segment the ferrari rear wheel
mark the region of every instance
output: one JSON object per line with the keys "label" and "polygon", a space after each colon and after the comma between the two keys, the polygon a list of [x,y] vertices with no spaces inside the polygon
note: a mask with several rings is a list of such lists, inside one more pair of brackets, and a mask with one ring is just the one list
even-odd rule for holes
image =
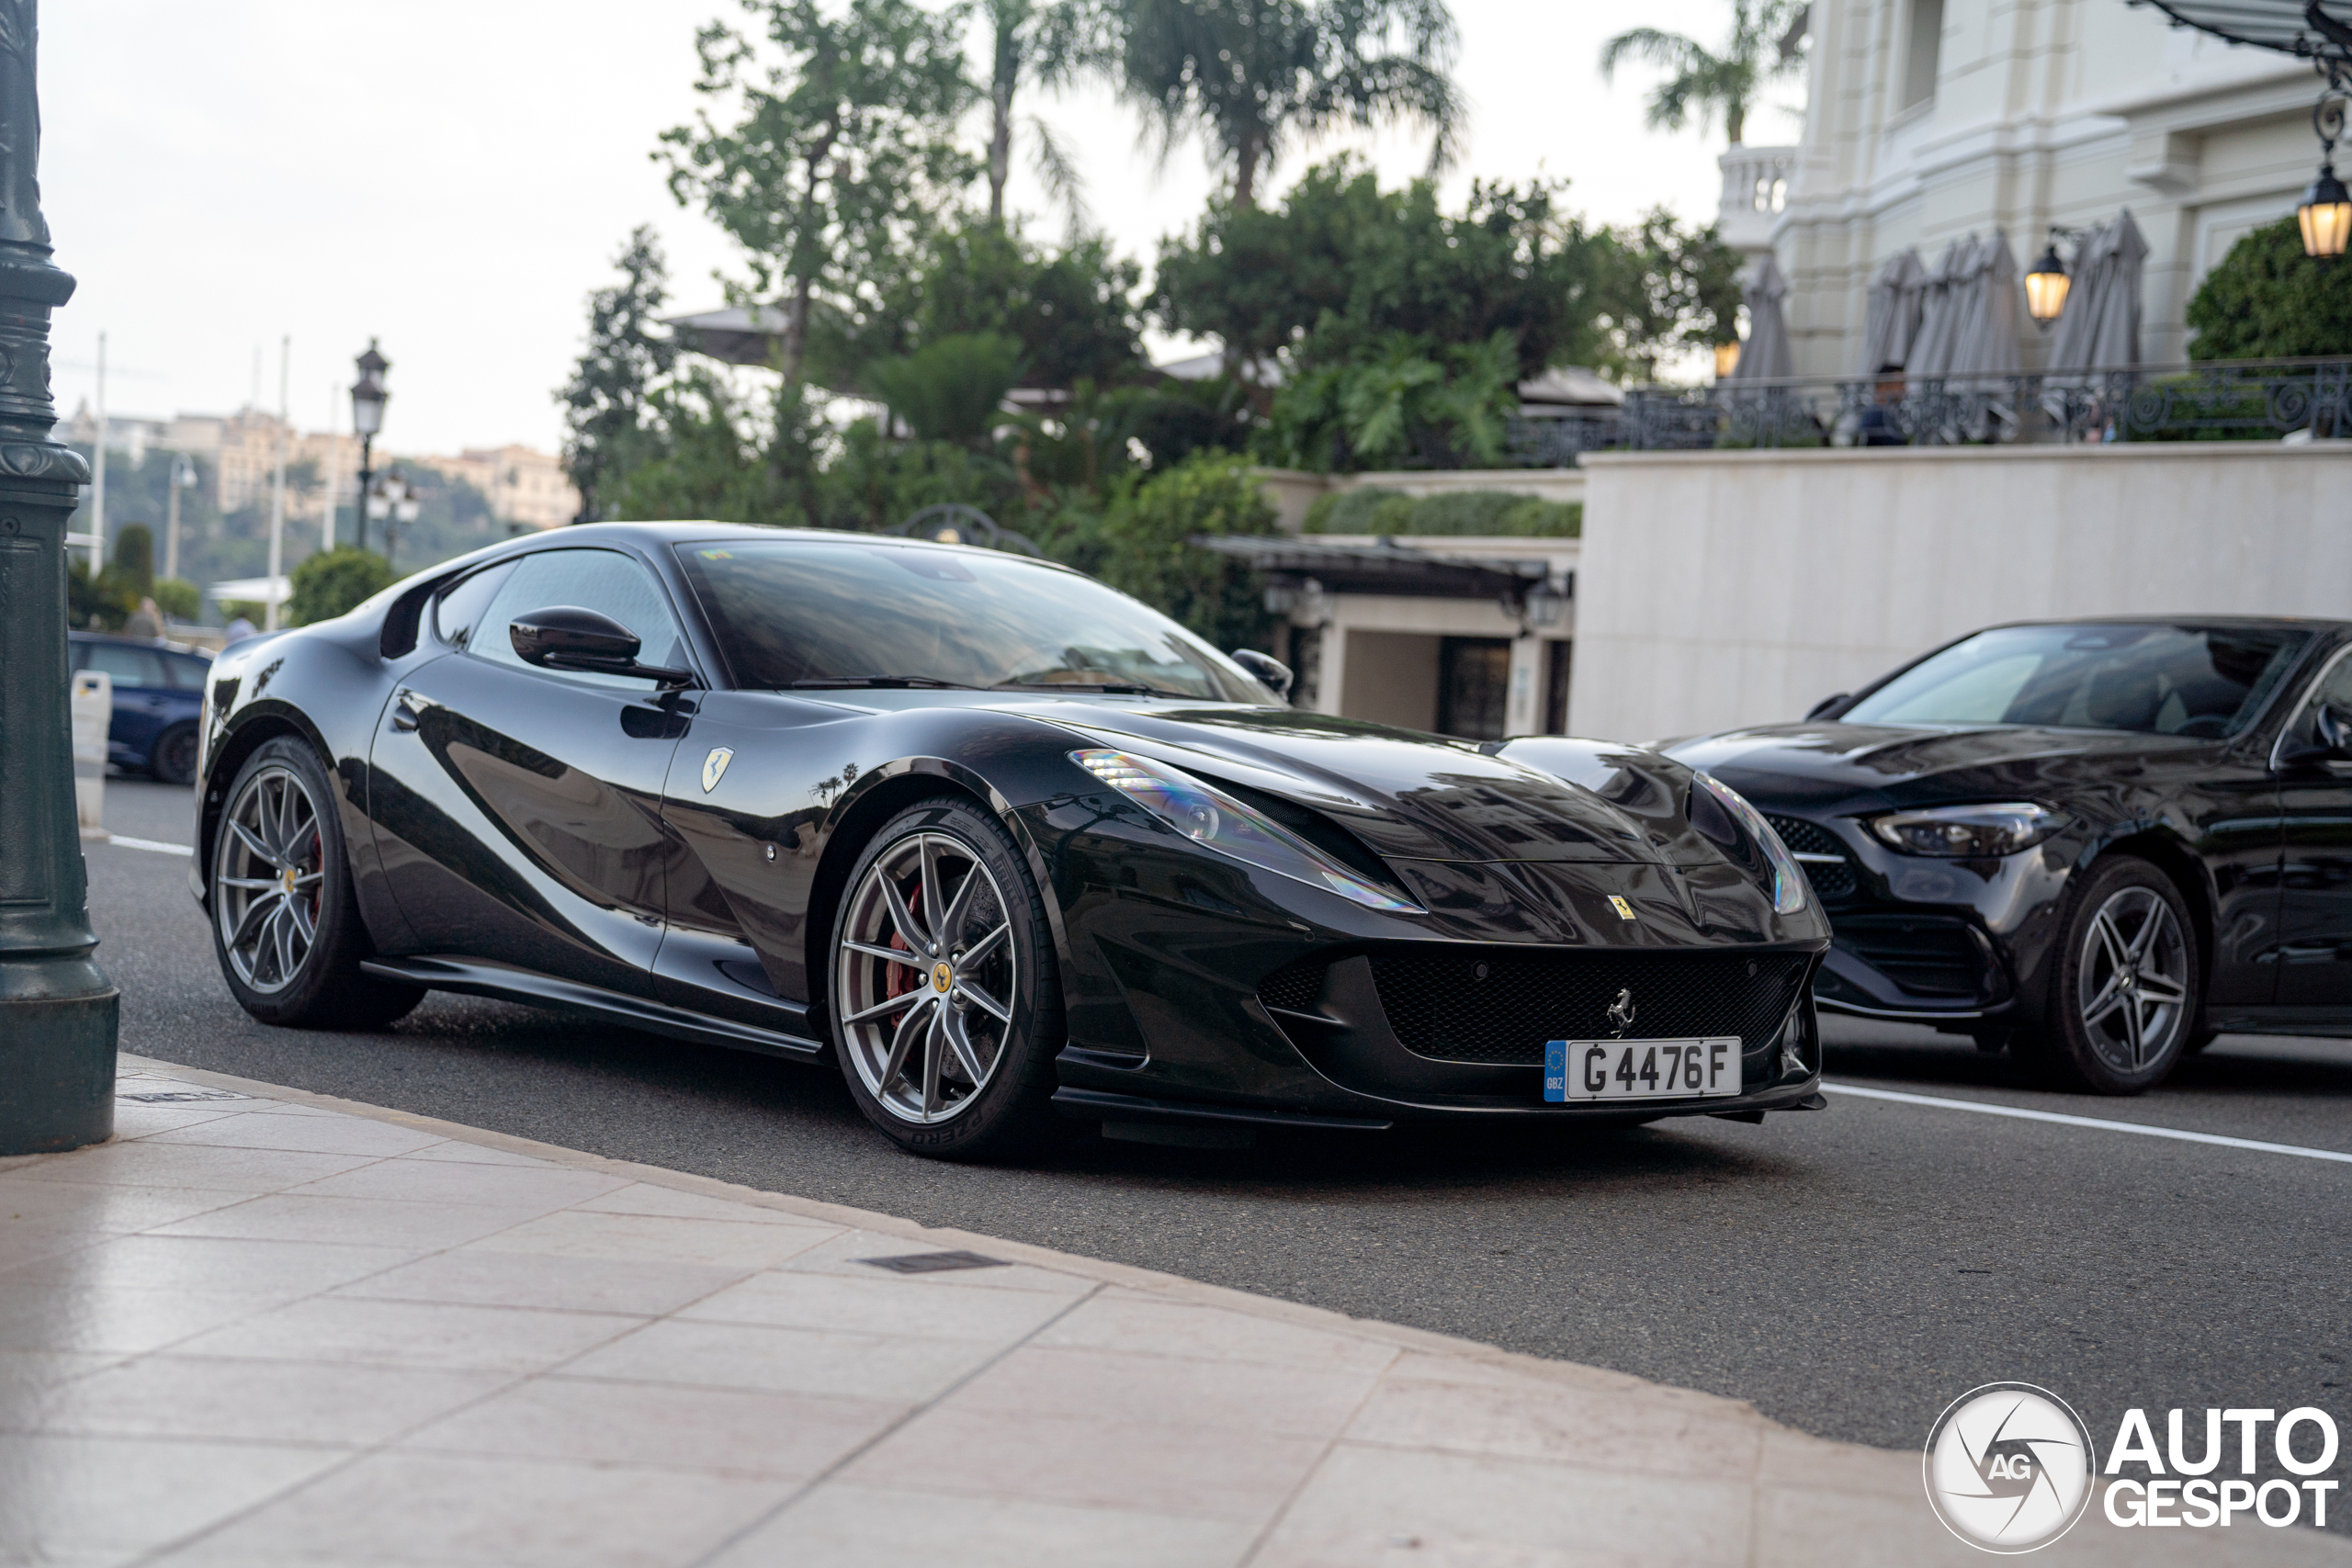
{"label": "ferrari rear wheel", "polygon": [[835,919],[831,1014],[844,1078],[865,1115],[902,1147],[927,1156],[964,1159],[1003,1157],[1035,1145],[1051,1128],[1052,1059],[1062,1040],[1062,1017],[1043,903],[1015,843],[1001,824],[960,798],[945,797],[911,806],[887,824],[858,858]]}
{"label": "ferrari rear wheel", "polygon": [[308,746],[289,737],[269,740],[248,759],[235,778],[214,840],[209,891],[216,955],[232,993],[249,1013],[267,1023],[315,1027],[379,1028],[410,1011],[424,996],[421,990],[376,979],[358,968],[370,948],[358,911],[343,836],[326,772]]}

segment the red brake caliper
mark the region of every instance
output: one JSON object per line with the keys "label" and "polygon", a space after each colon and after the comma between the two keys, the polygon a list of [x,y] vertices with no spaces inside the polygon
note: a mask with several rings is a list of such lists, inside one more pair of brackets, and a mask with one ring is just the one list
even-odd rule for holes
{"label": "red brake caliper", "polygon": [[[910,994],[918,987],[917,971],[906,965],[889,964],[887,969],[885,991],[887,998],[894,998]],[[901,932],[896,930],[894,925],[888,945],[896,951],[911,953],[911,949]],[[908,902],[910,908],[920,908],[922,886],[919,879]],[[894,1027],[901,1021],[902,1015],[893,1014],[890,1021]]]}

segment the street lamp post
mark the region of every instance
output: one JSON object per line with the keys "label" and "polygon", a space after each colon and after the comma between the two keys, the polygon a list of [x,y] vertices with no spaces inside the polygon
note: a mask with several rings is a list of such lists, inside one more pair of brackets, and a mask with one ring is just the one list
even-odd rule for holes
{"label": "street lamp post", "polygon": [[77,833],[67,697],[69,671],[65,634],[65,533],[90,467],[51,436],[56,412],[49,389],[50,316],[74,293],[74,279],[54,265],[38,188],[37,0],[0,0],[0,1156],[66,1149],[111,1136],[119,994],[92,956],[97,941],[87,919],[85,873]]}
{"label": "street lamp post", "polygon": [[368,528],[368,500],[374,473],[372,467],[372,439],[379,431],[389,394],[381,379],[390,364],[380,354],[373,338],[368,348],[356,362],[361,375],[351,389],[355,430],[363,444],[356,496],[355,517],[357,547],[365,550]]}

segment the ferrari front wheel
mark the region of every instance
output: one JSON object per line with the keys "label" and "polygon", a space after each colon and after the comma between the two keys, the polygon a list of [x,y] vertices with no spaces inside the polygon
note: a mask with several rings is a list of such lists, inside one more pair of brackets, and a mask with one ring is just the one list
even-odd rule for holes
{"label": "ferrari front wheel", "polygon": [[368,976],[358,967],[371,949],[358,912],[342,829],[327,772],[309,747],[290,737],[266,741],[240,768],[214,836],[209,893],[217,959],[233,997],[251,1015],[268,1023],[310,1027],[379,1028],[408,1013],[423,997],[422,990]]}
{"label": "ferrari front wheel", "polygon": [[834,1043],[850,1092],[868,1119],[904,1149],[935,1158],[982,1159],[1010,1156],[1036,1145],[1052,1128],[1053,1057],[1062,1043],[1062,1012],[1044,904],[1016,843],[1000,822],[960,798],[944,797],[911,806],[887,823],[857,858],[836,915],[831,982]]}

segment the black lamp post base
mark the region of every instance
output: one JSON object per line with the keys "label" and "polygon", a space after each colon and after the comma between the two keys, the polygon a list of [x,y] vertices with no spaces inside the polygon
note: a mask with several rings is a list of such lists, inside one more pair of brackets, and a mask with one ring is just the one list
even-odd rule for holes
{"label": "black lamp post base", "polygon": [[60,1151],[107,1140],[113,1134],[119,993],[95,962],[85,956],[0,962],[0,1156]]}

